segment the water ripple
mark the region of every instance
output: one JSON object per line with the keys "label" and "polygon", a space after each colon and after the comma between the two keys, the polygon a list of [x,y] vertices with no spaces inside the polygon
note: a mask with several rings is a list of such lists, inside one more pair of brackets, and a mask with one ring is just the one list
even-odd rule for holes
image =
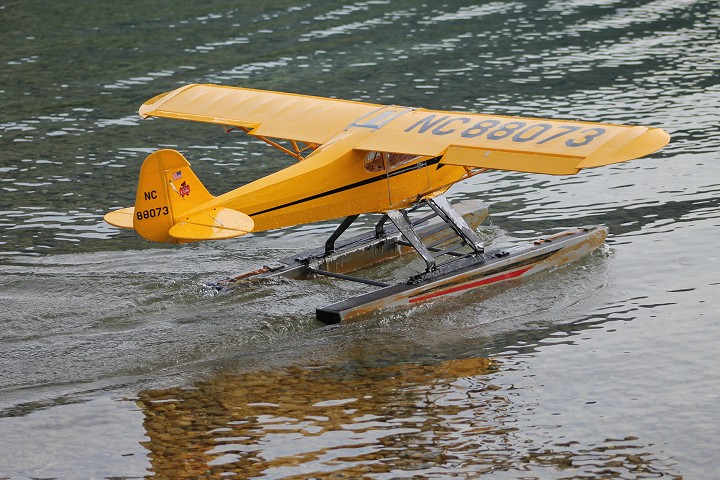
{"label": "water ripple", "polygon": [[[7,27],[0,31],[0,98],[4,106],[0,127],[0,345],[6,354],[0,365],[1,450],[14,451],[0,461],[0,470],[26,476],[110,478],[148,470],[171,479],[238,472],[269,476],[427,477],[560,478],[708,477],[715,436],[717,375],[711,366],[716,354],[717,257],[712,254],[720,218],[720,133],[719,42],[720,14],[715,1],[577,0],[427,3],[399,0],[332,2],[249,2],[240,7],[180,0],[164,10],[152,2],[120,3],[5,3],[0,8]],[[489,243],[511,243],[573,225],[604,222],[612,231],[607,246],[574,266],[491,296],[472,295],[399,313],[383,313],[337,328],[321,328],[314,320],[314,308],[358,293],[356,285],[324,281],[271,283],[234,296],[206,297],[204,283],[323,242],[330,223],[301,226],[209,245],[157,246],[102,222],[104,211],[133,203],[139,165],[156,148],[174,148],[186,154],[211,192],[220,193],[273,172],[291,162],[254,140],[190,122],[138,121],[137,106],[157,94],[196,81],[430,108],[659,126],[672,133],[671,144],[647,158],[558,178],[497,171],[480,175],[449,190],[454,201],[477,197],[491,203],[492,218],[480,232]],[[103,433],[84,425],[113,420],[129,449],[104,451]],[[403,279],[414,266],[409,262],[370,272]],[[113,409],[116,386],[124,386],[122,413]]]}
{"label": "water ripple", "polygon": [[697,4],[699,0],[655,0],[637,7],[621,8],[615,13],[599,19],[595,19],[570,26],[563,30],[562,35],[578,35],[587,32],[600,32],[607,29],[627,29],[630,27],[635,28],[639,25],[658,22],[674,17],[678,10],[682,10]]}

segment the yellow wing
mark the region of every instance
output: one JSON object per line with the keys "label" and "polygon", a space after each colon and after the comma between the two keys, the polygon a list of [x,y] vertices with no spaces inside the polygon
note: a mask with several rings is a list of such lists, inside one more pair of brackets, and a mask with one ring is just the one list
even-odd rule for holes
{"label": "yellow wing", "polygon": [[313,144],[324,144],[340,132],[356,128],[373,130],[373,134],[367,136],[355,146],[355,150],[388,152],[441,158],[441,163],[471,167],[551,174],[575,174],[581,169],[615,163],[645,156],[661,148],[668,143],[670,136],[661,129],[638,126],[626,126],[609,124],[450,112],[381,105],[293,94],[214,85],[189,85],[148,100],[139,110],[142,117],[155,116],[230,125],[248,129],[252,135],[285,139]]}
{"label": "yellow wing", "polygon": [[354,120],[382,107],[366,103],[293,94],[215,85],[205,85],[191,84],[153,98],[141,106],[139,112],[142,117],[152,116],[188,120],[234,126],[251,129],[250,134],[260,136],[300,141],[306,143],[321,144],[326,142]]}

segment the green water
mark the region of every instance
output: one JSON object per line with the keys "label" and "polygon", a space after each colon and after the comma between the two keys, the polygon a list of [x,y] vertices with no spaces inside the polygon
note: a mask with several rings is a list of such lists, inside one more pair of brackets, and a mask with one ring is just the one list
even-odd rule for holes
{"label": "green water", "polygon": [[[4,2],[0,10],[0,479],[60,478],[423,478],[558,479],[583,478],[716,478],[720,419],[720,376],[718,370],[720,259],[715,249],[720,228],[720,9],[716,1],[597,1],[575,0],[499,2],[188,2]],[[156,94],[196,81],[420,107],[658,126],[672,134],[672,144],[649,158],[560,178],[493,171],[451,188],[450,200],[481,199],[491,204],[491,220],[480,231],[490,243],[513,241],[576,225],[607,224],[611,233],[605,248],[581,262],[488,298],[475,294],[328,328],[314,321],[314,308],[353,295],[356,286],[326,281],[272,283],[234,295],[208,296],[202,284],[324,242],[331,225],[309,225],[221,242],[177,247],[153,244],[103,223],[102,215],[113,207],[133,205],[139,165],[147,154],[163,146],[182,151],[211,192],[220,193],[288,165],[291,160],[250,137],[224,133],[220,127],[162,120],[140,121],[136,108]]]}

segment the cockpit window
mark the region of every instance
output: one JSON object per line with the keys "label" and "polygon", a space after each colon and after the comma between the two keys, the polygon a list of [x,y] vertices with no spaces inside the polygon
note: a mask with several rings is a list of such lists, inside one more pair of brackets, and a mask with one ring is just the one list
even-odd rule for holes
{"label": "cockpit window", "polygon": [[371,151],[366,154],[365,163],[365,169],[369,172],[376,172],[384,170],[384,164],[383,153],[375,151]]}
{"label": "cockpit window", "polygon": [[409,163],[419,158],[419,156],[407,154],[389,153],[388,156],[388,164],[390,169],[391,169],[404,164]]}
{"label": "cockpit window", "polygon": [[415,155],[394,153],[390,153],[374,151],[371,151],[366,154],[365,161],[365,167],[368,172],[376,172],[384,170],[386,168],[390,170],[401,165],[408,163],[419,158],[419,156]]}

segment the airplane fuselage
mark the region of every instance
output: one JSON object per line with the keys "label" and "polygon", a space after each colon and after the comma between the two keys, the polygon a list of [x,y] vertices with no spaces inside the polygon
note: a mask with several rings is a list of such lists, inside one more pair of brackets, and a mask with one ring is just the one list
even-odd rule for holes
{"label": "airplane fuselage", "polygon": [[[353,149],[363,138],[373,134],[373,130],[356,127],[351,127],[338,135],[303,160],[284,169],[219,196],[203,207],[228,208],[242,212],[250,216],[255,223],[254,231],[261,231],[295,225],[333,219],[369,212],[379,212],[408,207],[424,195],[436,191],[443,191],[467,174],[467,168],[450,165],[441,165],[438,158],[383,155],[377,152],[367,152]],[[392,164],[399,159],[399,165]]]}

